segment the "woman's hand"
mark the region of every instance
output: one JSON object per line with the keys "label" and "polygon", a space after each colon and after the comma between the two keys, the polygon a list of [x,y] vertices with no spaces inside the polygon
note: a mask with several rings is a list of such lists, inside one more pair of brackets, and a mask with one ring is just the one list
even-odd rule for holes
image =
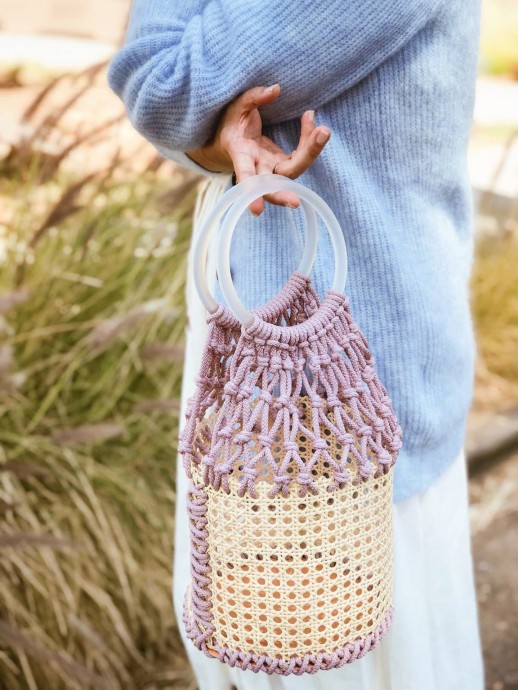
{"label": "woman's hand", "polygon": [[[211,171],[220,172],[235,172],[237,183],[252,175],[275,172],[294,179],[310,167],[321,152],[332,134],[326,126],[316,127],[314,120],[314,111],[306,111],[301,118],[301,132],[298,146],[290,155],[283,151],[270,139],[262,134],[262,121],[258,108],[271,103],[276,100],[280,92],[279,83],[269,87],[257,87],[247,90],[228,105],[218,126],[215,136],[209,145],[187,152],[187,155],[200,165]],[[255,200],[248,208],[257,217],[264,209],[264,200],[277,205],[287,205],[294,208],[300,205],[300,198],[293,192],[276,192]]]}

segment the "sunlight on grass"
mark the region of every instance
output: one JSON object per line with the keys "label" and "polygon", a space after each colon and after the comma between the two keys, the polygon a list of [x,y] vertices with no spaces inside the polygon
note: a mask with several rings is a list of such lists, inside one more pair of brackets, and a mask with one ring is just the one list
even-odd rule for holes
{"label": "sunlight on grass", "polygon": [[0,445],[0,513],[0,588],[2,592],[0,675],[5,690],[189,687],[190,672],[184,660],[171,602],[175,456],[183,351],[185,267],[195,190],[191,182],[172,195],[171,184],[150,171],[126,181],[114,174],[72,179],[56,170],[44,183],[37,182],[41,165],[33,158],[30,169],[4,175],[0,185],[2,220],[0,227]]}

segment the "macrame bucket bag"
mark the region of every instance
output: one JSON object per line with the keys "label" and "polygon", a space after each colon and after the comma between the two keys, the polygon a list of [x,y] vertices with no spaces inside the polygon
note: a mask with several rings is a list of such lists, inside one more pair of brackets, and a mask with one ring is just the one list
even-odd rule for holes
{"label": "macrame bucket bag", "polygon": [[[190,401],[179,447],[189,481],[187,500],[191,541],[191,580],[184,599],[184,622],[188,638],[207,655],[239,668],[287,675],[336,668],[361,657],[376,645],[389,627],[392,619],[392,472],[401,444],[401,435],[388,394],[380,382],[364,335],[355,323],[344,291],[347,263],[343,233],[330,207],[313,191],[282,176],[266,174],[248,178],[225,193],[202,229],[195,255],[195,281],[201,298],[210,313],[208,335],[195,394]],[[250,203],[263,194],[290,189],[300,196],[307,224],[306,247],[299,269],[272,302],[253,312],[246,311],[231,281],[229,256],[231,237],[240,217]],[[316,250],[316,210],[331,235],[335,256],[335,276],[332,288],[320,304],[310,284],[309,275]],[[228,307],[216,304],[204,281],[204,261],[209,230],[225,211],[217,248],[218,279]]]}

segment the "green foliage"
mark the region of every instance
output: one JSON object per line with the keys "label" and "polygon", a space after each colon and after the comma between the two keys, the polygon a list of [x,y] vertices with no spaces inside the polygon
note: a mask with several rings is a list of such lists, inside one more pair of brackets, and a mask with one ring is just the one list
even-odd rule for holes
{"label": "green foliage", "polygon": [[59,171],[39,186],[25,168],[22,174],[4,178],[0,187],[5,225],[0,226],[0,488],[0,675],[2,688],[12,690],[188,687],[189,677],[172,611],[171,584],[175,462],[185,312],[183,304],[186,260],[194,195],[193,184],[184,184],[171,199],[170,184],[151,171],[130,184],[112,172],[68,181]]}

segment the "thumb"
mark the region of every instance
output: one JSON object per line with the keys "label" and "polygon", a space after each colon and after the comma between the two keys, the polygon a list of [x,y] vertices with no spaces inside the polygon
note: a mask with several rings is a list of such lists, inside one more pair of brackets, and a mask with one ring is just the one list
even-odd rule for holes
{"label": "thumb", "polygon": [[280,84],[275,84],[267,87],[254,87],[244,92],[237,100],[236,104],[238,104],[242,112],[248,112],[261,106],[267,105],[276,100],[280,92]]}

